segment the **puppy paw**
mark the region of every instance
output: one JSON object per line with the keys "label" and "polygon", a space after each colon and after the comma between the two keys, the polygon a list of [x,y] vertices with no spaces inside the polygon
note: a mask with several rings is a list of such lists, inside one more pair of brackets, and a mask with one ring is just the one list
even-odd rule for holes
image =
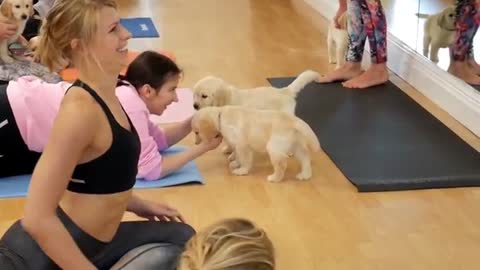
{"label": "puppy paw", "polygon": [[270,182],[279,182],[283,179],[277,175],[273,174],[272,174],[268,176],[267,179]]}
{"label": "puppy paw", "polygon": [[240,167],[240,163],[236,160],[232,160],[229,164],[229,168],[232,170],[236,169]]}
{"label": "puppy paw", "polygon": [[228,161],[232,162],[233,161],[236,159],[235,154],[236,153],[231,153],[228,157]]}
{"label": "puppy paw", "polygon": [[247,168],[241,167],[236,169],[235,169],[231,172],[235,175],[241,176],[243,175],[247,175],[249,171],[248,170]]}
{"label": "puppy paw", "polygon": [[233,152],[233,150],[228,146],[224,146],[222,149],[222,153],[226,155],[232,154]]}
{"label": "puppy paw", "polygon": [[296,175],[296,179],[303,181],[306,180],[310,179],[312,175],[310,174],[312,173],[304,172],[303,171],[301,172]]}

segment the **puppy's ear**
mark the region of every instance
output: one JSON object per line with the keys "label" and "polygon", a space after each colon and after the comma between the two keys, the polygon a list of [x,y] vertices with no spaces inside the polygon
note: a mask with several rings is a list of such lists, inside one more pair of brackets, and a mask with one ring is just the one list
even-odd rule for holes
{"label": "puppy's ear", "polygon": [[9,1],[5,0],[4,0],[0,6],[0,13],[4,16],[9,19],[12,19],[13,17],[12,5]]}
{"label": "puppy's ear", "polygon": [[214,106],[219,106],[217,107],[228,105],[230,102],[231,93],[232,89],[230,86],[226,85],[222,85],[222,87],[218,88],[214,95],[215,95],[214,100]]}
{"label": "puppy's ear", "polygon": [[29,6],[29,16],[31,19],[34,15],[34,11],[33,6],[31,3]]}
{"label": "puppy's ear", "polygon": [[[206,115],[203,117],[198,121],[199,132],[202,134],[204,140],[210,141],[215,138],[216,135],[217,137],[218,132],[210,116]],[[201,142],[201,137],[200,140]]]}
{"label": "puppy's ear", "polygon": [[202,141],[198,133],[195,133],[195,144],[197,145],[201,143]]}
{"label": "puppy's ear", "polygon": [[447,18],[449,13],[447,12],[443,12],[439,17],[437,22],[439,26],[443,27],[443,28],[447,27],[448,29],[448,18]]}

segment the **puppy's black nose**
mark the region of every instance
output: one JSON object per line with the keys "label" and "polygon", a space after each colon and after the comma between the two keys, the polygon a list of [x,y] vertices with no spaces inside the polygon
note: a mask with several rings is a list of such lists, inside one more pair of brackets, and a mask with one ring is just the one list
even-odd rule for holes
{"label": "puppy's black nose", "polygon": [[199,109],[199,105],[195,103],[193,106],[195,110],[198,110]]}
{"label": "puppy's black nose", "polygon": [[22,20],[25,20],[29,17],[27,15],[23,14],[22,13],[22,17],[21,15]]}

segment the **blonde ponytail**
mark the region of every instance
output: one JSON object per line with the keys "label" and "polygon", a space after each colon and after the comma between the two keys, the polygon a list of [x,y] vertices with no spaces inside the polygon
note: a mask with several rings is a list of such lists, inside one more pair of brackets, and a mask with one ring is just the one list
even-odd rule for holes
{"label": "blonde ponytail", "polygon": [[72,62],[73,59],[71,43],[73,39],[78,39],[81,44],[89,44],[93,39],[96,32],[98,23],[100,10],[104,7],[109,7],[116,8],[116,4],[114,0],[57,0],[45,19],[40,30],[39,39],[39,44],[35,56],[38,61],[53,71],[57,71],[65,65],[65,61]]}

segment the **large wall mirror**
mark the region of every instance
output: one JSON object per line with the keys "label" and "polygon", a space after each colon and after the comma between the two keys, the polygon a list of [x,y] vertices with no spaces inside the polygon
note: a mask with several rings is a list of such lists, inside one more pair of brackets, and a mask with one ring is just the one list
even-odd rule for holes
{"label": "large wall mirror", "polygon": [[[471,9],[478,8],[478,4],[473,0],[382,0],[388,22],[389,32],[398,38],[421,55],[423,55],[433,63],[445,71],[450,73],[472,85],[479,84],[473,88],[480,89],[480,66],[476,63],[480,62],[480,36],[476,32],[474,20],[480,20],[480,11],[475,15],[476,11]],[[461,39],[456,39],[455,36],[459,34],[456,29],[455,22],[458,14],[462,24]],[[464,48],[464,40],[467,40],[473,37],[473,45],[469,48]],[[466,63],[461,63],[453,60],[466,56]],[[477,58],[477,62],[473,59]],[[471,76],[475,73],[475,77]]]}
{"label": "large wall mirror", "polygon": [[[387,65],[389,69],[420,92],[434,103],[453,117],[477,136],[480,136],[480,65],[480,37],[475,26],[480,23],[480,0],[380,0],[387,20],[388,42],[388,59]],[[328,19],[333,18],[338,9],[339,0],[304,0],[321,14]],[[456,23],[458,19],[459,23],[461,31],[457,31]],[[455,60],[462,58],[466,59],[463,61]],[[468,42],[472,46],[465,46]]]}

